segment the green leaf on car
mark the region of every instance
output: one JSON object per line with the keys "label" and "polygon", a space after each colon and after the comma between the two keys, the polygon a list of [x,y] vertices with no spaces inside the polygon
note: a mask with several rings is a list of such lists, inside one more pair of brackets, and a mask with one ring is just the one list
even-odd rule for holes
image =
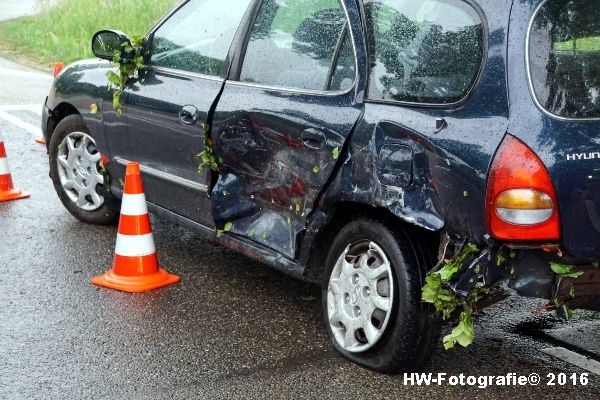
{"label": "green leaf on car", "polygon": [[131,45],[123,42],[122,47],[124,51],[132,53],[131,59],[123,59],[119,50],[115,51],[112,61],[112,65],[117,69],[118,73],[109,69],[106,74],[108,82],[107,90],[112,90],[113,96],[112,104],[117,116],[121,116],[123,106],[121,98],[127,84],[129,80],[145,68],[142,50],[144,42],[143,38],[139,36],[133,36]]}
{"label": "green leaf on car", "polygon": [[441,276],[439,273],[433,273],[426,277],[426,280],[422,290],[422,300],[432,304],[437,311],[442,313],[442,318],[445,319],[449,318],[451,314],[455,311],[459,304],[455,294],[443,284]]}
{"label": "green leaf on car", "polygon": [[339,157],[340,153],[340,149],[339,147],[335,147],[332,151],[332,156],[334,160],[337,160]]}
{"label": "green leaf on car", "polygon": [[504,264],[506,260],[504,254],[502,250],[500,250],[497,252],[496,259],[496,264],[498,267],[503,265]]}
{"label": "green leaf on car", "polygon": [[485,289],[476,287],[471,290],[465,298],[460,298],[452,289],[448,283],[457,273],[463,269],[466,259],[471,255],[479,252],[478,248],[475,244],[469,243],[462,248],[459,253],[449,260],[444,260],[443,266],[438,270],[430,273],[425,279],[425,284],[423,285],[421,298],[425,302],[433,304],[435,310],[441,314],[444,320],[449,318],[456,311],[462,307],[458,325],[454,328],[450,334],[443,338],[444,349],[448,349],[453,348],[457,343],[465,347],[472,343],[474,336],[474,328],[472,319],[472,315],[476,302],[479,300],[483,293],[487,293]]}
{"label": "green leaf on car", "polygon": [[233,223],[231,222],[226,222],[222,229],[216,229],[216,237],[218,238],[222,236],[227,232],[231,231],[231,230],[233,227]]}
{"label": "green leaf on car", "polygon": [[467,308],[461,312],[458,325],[454,327],[450,334],[443,338],[443,345],[446,350],[453,348],[457,343],[463,347],[467,347],[473,342],[475,331],[472,319],[472,308]]}
{"label": "green leaf on car", "polygon": [[576,272],[573,272],[572,269],[573,266],[556,262],[550,262],[550,267],[555,274],[561,277],[566,278],[577,278],[584,274],[580,271]]}
{"label": "green leaf on car", "polygon": [[575,290],[574,285],[571,284],[570,286],[569,293],[569,298],[574,299],[575,297]]}
{"label": "green leaf on car", "polygon": [[204,171],[207,166],[213,171],[218,171],[218,164],[211,147],[207,143],[203,151],[197,155],[201,160],[201,162],[198,167],[198,172],[200,173],[204,172]]}

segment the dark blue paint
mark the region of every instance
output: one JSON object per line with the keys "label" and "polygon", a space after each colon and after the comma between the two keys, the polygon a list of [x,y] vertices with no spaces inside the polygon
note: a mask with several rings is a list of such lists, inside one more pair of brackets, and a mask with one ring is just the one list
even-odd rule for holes
{"label": "dark blue paint", "polygon": [[[354,88],[345,94],[334,96],[239,85],[234,82],[240,68],[241,48],[248,21],[244,21],[231,49],[228,81],[220,81],[150,72],[130,85],[123,118],[115,118],[104,76],[109,63],[88,61],[69,67],[55,82],[48,100],[44,128],[48,139],[65,103],[73,106],[81,113],[103,152],[112,158],[120,155],[209,187],[210,198],[148,176],[149,200],[168,218],[184,221],[188,226],[221,227],[232,221],[233,230],[216,241],[299,277],[338,205],[354,203],[381,208],[410,224],[484,245],[485,241],[485,190],[490,163],[507,131],[525,142],[539,155],[549,170],[558,194],[562,226],[562,243],[573,261],[600,261],[600,160],[566,161],[566,154],[599,151],[598,122],[561,122],[542,113],[535,105],[528,90],[524,52],[526,29],[537,0],[477,0],[485,21],[487,46],[479,81],[466,99],[457,105],[432,107],[365,101],[368,70],[367,54],[359,2],[346,0],[357,58],[357,78]],[[198,124],[208,121],[214,107],[211,135],[217,157],[223,160],[220,171],[198,175],[196,154],[204,147],[204,131],[198,126],[183,125],[176,116],[185,104],[198,108]],[[109,168],[114,177],[123,176],[123,168],[112,162]],[[89,103],[100,103],[102,112],[96,116],[89,113]],[[340,148],[340,158],[333,160],[332,149]],[[446,124],[437,126],[441,117]]]}
{"label": "dark blue paint", "polygon": [[[233,221],[233,233],[250,238],[291,258],[295,257],[296,245],[306,225],[306,217],[313,211],[315,202],[327,179],[332,173],[337,162],[333,157],[333,149],[341,149],[361,113],[360,109],[353,105],[353,92],[340,96],[299,94],[282,90],[243,86],[226,83],[215,113],[212,129],[216,156],[222,158],[223,162],[213,191],[213,216],[217,225]],[[311,143],[315,132],[320,132],[323,138],[323,145],[318,148]],[[237,193],[233,201],[228,193]],[[312,131],[313,135],[306,136],[305,131]],[[307,145],[303,138],[310,141]]]}
{"label": "dark blue paint", "polygon": [[520,28],[511,30],[509,42],[509,71],[511,115],[509,132],[523,141],[540,157],[548,169],[557,193],[561,220],[562,242],[567,252],[581,259],[594,262],[600,259],[600,163],[600,158],[585,160],[568,160],[567,155],[600,151],[600,121],[561,121],[545,114],[536,107],[528,88],[529,83],[525,66],[525,51],[526,29],[533,11],[542,2],[538,0],[520,0],[515,2],[511,18],[511,26]]}

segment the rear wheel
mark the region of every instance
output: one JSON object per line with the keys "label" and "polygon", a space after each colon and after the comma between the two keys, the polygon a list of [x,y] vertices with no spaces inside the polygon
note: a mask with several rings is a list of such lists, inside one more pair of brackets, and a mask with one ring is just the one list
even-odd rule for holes
{"label": "rear wheel", "polygon": [[112,224],[117,221],[119,214],[119,200],[109,192],[101,166],[101,155],[82,118],[78,115],[72,115],[65,118],[56,126],[49,145],[49,158],[51,175],[55,189],[62,203],[73,216],[85,222],[96,224]]}
{"label": "rear wheel", "polygon": [[433,311],[420,300],[423,281],[430,262],[417,242],[401,230],[393,230],[384,223],[367,218],[360,218],[345,226],[334,240],[327,258],[323,287],[323,307],[326,323],[334,348],[347,358],[368,368],[383,372],[413,371],[422,368],[428,363],[440,333],[439,320],[433,316]]}

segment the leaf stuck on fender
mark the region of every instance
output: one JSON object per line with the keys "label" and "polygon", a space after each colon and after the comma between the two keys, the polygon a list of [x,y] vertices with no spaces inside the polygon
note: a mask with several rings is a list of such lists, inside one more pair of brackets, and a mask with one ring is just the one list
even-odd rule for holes
{"label": "leaf stuck on fender", "polygon": [[336,160],[338,159],[340,154],[340,150],[339,147],[335,147],[332,151],[332,156],[334,160]]}
{"label": "leaf stuck on fender", "polygon": [[572,269],[572,265],[563,264],[556,262],[550,262],[550,267],[554,273],[561,277],[568,278],[577,278],[584,274],[580,271],[578,272],[573,272]]}

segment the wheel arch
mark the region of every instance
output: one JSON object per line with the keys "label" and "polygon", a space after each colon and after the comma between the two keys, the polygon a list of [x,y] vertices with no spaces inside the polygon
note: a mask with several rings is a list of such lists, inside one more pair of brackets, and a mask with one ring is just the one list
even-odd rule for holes
{"label": "wheel arch", "polygon": [[387,209],[353,201],[340,201],[329,213],[329,220],[314,234],[306,252],[304,275],[305,279],[311,282],[321,282],[322,274],[324,268],[323,261],[327,258],[327,254],[336,235],[343,226],[360,217],[367,217],[378,221],[395,231],[402,231],[419,244],[420,248],[427,254],[423,255],[432,260],[436,260],[441,238],[441,231],[432,231],[402,219]]}
{"label": "wheel arch", "polygon": [[70,103],[65,101],[63,101],[56,106],[53,110],[47,121],[46,131],[47,133],[47,142],[49,143],[56,127],[63,119],[71,115],[81,115],[77,108]]}

